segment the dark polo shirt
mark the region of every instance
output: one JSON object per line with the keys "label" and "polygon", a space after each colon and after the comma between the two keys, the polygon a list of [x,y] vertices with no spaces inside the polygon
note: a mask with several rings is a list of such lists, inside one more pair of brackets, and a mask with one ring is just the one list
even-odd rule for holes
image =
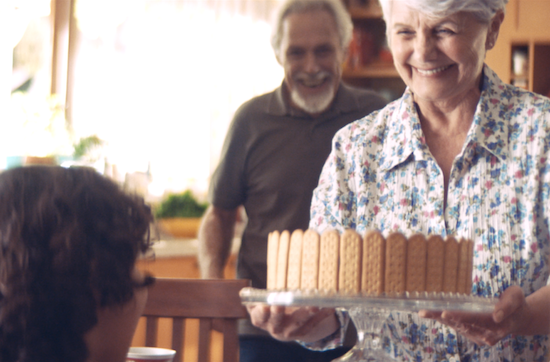
{"label": "dark polo shirt", "polygon": [[331,149],[331,142],[336,131],[349,123],[385,106],[386,100],[372,91],[354,88],[341,84],[331,108],[315,118],[288,105],[284,98],[282,86],[272,92],[254,98],[245,103],[237,110],[225,140],[219,165],[211,179],[209,194],[211,204],[223,209],[233,209],[243,204],[249,219],[243,234],[238,258],[237,277],[251,280],[253,288],[266,288],[266,258],[268,233],[275,230],[307,229],[309,222],[309,212],[313,189],[317,186],[320,172]]}

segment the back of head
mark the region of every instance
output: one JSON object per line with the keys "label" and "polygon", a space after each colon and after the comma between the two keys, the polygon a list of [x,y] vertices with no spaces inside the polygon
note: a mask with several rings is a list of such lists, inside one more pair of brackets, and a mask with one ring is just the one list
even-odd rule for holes
{"label": "back of head", "polygon": [[0,174],[0,360],[21,362],[60,361],[85,361],[88,353],[82,336],[97,323],[96,309],[107,306],[121,305],[133,298],[134,288],[144,282],[134,280],[132,274],[137,257],[149,248],[149,225],[152,219],[150,209],[140,198],[127,195],[114,183],[88,168],[76,168],[66,169],[59,167],[34,166],[9,170]]}
{"label": "back of head", "polygon": [[332,14],[335,20],[339,35],[342,49],[346,49],[348,47],[352,37],[353,25],[351,18],[341,0],[287,0],[280,7],[276,15],[273,28],[273,32],[271,40],[271,44],[274,50],[275,54],[279,55],[280,48],[283,30],[283,23],[286,17],[295,13],[302,13],[312,11],[325,10]]}
{"label": "back of head", "polygon": [[381,6],[383,11],[385,21],[389,24],[392,3],[397,2],[405,3],[409,7],[436,18],[441,18],[449,16],[459,12],[471,12],[481,23],[489,23],[493,16],[499,11],[504,11],[508,0],[405,0],[379,0]]}

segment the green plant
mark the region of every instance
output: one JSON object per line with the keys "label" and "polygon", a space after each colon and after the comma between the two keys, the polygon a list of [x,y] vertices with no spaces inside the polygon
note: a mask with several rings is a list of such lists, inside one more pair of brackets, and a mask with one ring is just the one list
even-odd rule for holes
{"label": "green plant", "polygon": [[190,190],[184,192],[175,194],[169,194],[159,205],[155,212],[155,216],[158,218],[185,217],[201,217],[208,206],[208,203],[199,203]]}
{"label": "green plant", "polygon": [[79,159],[89,154],[93,150],[103,145],[104,145],[104,141],[100,139],[97,135],[93,135],[87,137],[81,138],[78,143],[74,144],[74,149],[73,156],[75,159]]}

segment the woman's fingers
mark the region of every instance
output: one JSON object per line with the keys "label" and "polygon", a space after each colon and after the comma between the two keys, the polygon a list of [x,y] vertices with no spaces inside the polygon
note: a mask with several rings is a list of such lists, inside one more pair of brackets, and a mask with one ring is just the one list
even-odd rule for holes
{"label": "woman's fingers", "polygon": [[444,311],[441,315],[441,319],[448,324],[469,324],[474,325],[485,328],[494,325],[493,317],[493,313],[479,313],[456,311]]}
{"label": "woman's fingers", "polygon": [[524,294],[522,290],[519,286],[509,286],[502,294],[497,304],[493,313],[493,319],[495,323],[500,323],[517,312],[521,308],[525,305],[525,298]]}

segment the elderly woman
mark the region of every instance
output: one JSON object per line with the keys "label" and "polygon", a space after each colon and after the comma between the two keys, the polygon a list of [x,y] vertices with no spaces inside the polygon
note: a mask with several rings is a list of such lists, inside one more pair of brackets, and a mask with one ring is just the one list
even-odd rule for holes
{"label": "elderly woman", "polygon": [[[550,290],[548,286],[550,242],[550,100],[546,98],[503,83],[484,63],[485,53],[495,45],[504,14],[507,0],[381,0],[395,66],[408,87],[402,97],[384,108],[344,128],[335,136],[332,152],[326,163],[312,201],[310,227],[317,230],[353,228],[362,233],[369,229],[380,229],[385,234],[397,230],[409,235],[416,232],[464,237],[475,240],[473,295],[500,296],[493,314],[475,314],[451,312],[392,313],[384,326],[385,349],[391,357],[404,361],[423,360],[447,361],[469,358],[475,360],[542,361],[548,358],[548,334],[550,330]],[[332,347],[341,339],[338,315],[329,310],[268,308],[250,307],[253,322],[281,339],[295,339],[310,342],[322,339],[309,347]]]}
{"label": "elderly woman", "polygon": [[34,166],[4,171],[0,176],[0,362],[124,362],[133,334],[147,298],[147,286],[153,281],[151,277],[141,275],[135,268],[136,258],[149,249],[149,227],[152,217],[149,207],[138,197],[127,195],[114,183],[88,168],[65,169],[60,167]]}

